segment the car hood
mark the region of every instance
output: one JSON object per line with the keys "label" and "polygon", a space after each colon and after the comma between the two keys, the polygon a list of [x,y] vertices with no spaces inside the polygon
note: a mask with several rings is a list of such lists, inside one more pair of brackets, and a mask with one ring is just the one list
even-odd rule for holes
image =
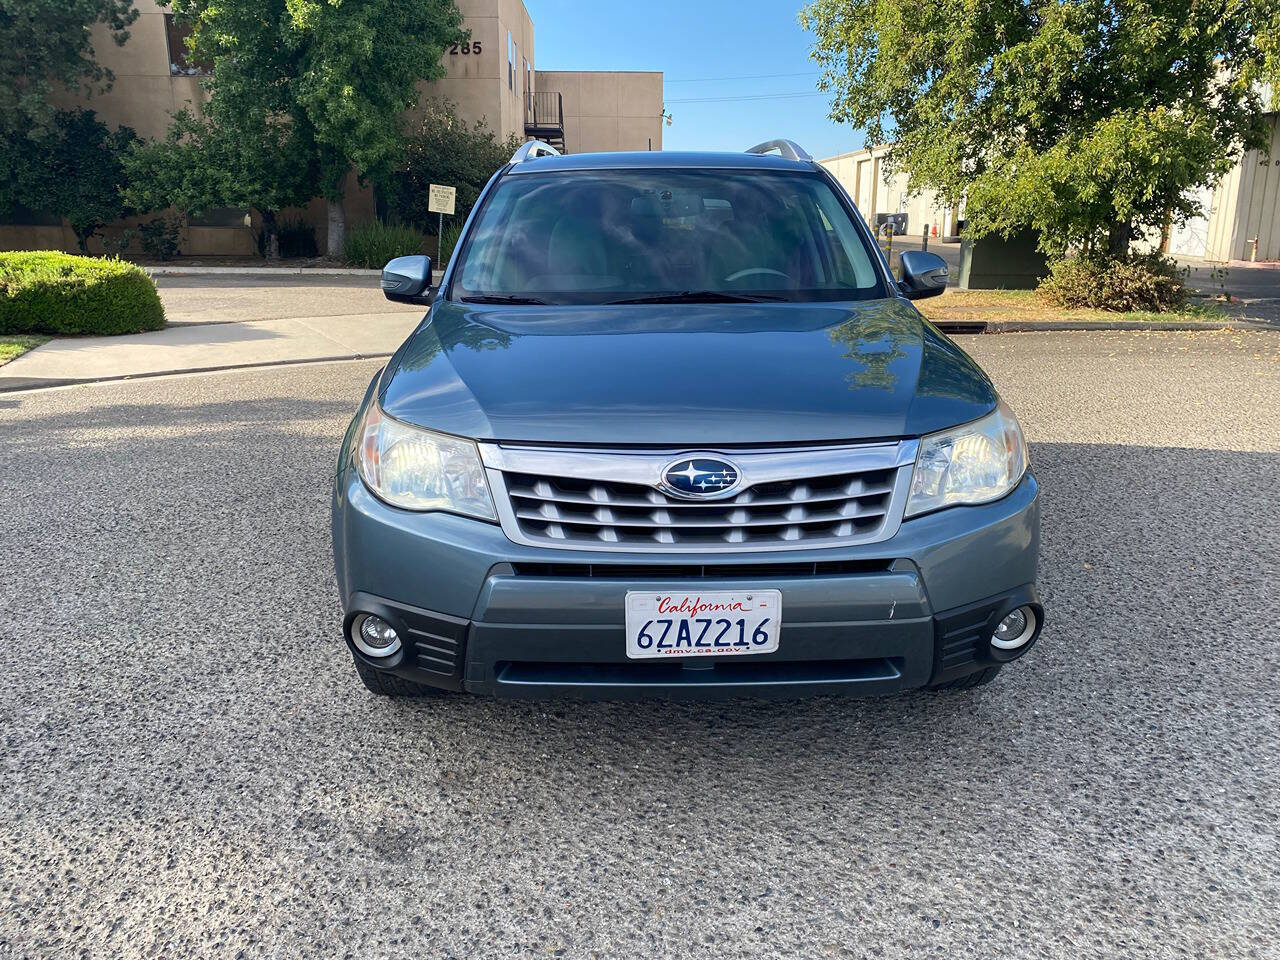
{"label": "car hood", "polygon": [[979,417],[993,408],[997,397],[989,379],[962,350],[933,327],[907,301],[894,299],[840,304],[683,304],[568,307],[473,305],[440,300],[388,364],[379,388],[383,410],[398,419],[449,433],[480,439],[570,444],[692,446],[814,443],[916,436]]}

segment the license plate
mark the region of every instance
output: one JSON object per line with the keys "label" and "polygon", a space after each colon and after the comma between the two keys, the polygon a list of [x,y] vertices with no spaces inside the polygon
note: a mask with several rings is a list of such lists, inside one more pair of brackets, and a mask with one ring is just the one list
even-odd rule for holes
{"label": "license plate", "polygon": [[781,620],[781,594],[779,590],[762,589],[725,592],[628,591],[625,598],[626,652],[628,658],[639,659],[668,657],[733,656],[770,653],[778,650]]}

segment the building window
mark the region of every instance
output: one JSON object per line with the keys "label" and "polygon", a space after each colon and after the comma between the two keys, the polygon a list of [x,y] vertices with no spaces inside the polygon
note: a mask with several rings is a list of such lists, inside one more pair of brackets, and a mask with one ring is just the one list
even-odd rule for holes
{"label": "building window", "polygon": [[192,214],[188,216],[188,225],[194,227],[243,228],[251,225],[249,209],[241,208],[227,208],[214,208],[198,214]]}
{"label": "building window", "polygon": [[533,92],[533,82],[531,66],[526,57],[523,62],[525,77],[525,90],[526,96]]}
{"label": "building window", "polygon": [[9,213],[0,218],[0,222],[6,225],[27,226],[62,226],[63,221],[61,216],[44,211],[31,209],[20,204],[13,204],[10,208]]}
{"label": "building window", "polygon": [[509,89],[514,90],[515,65],[516,61],[515,43],[509,30],[507,34],[508,44],[508,81]]}
{"label": "building window", "polygon": [[178,22],[173,14],[165,14],[165,23],[171,76],[202,76],[212,73],[212,64],[191,61],[187,41],[192,31],[188,24]]}

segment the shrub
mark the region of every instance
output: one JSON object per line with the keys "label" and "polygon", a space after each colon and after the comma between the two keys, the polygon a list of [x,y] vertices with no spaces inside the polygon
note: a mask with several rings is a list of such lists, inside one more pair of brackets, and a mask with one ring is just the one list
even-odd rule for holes
{"label": "shrub", "polygon": [[0,253],[0,334],[29,333],[84,335],[116,335],[159,329],[165,326],[164,311],[153,281],[140,267],[120,260],[77,256],[56,252]]}
{"label": "shrub", "polygon": [[391,177],[387,198],[392,211],[403,221],[431,231],[437,230],[438,215],[428,210],[430,183],[455,186],[456,192],[455,216],[458,222],[465,220],[483,188],[495,172],[506,164],[522,140],[514,136],[501,140],[482,120],[470,125],[458,116],[456,107],[447,100],[425,101],[421,121],[416,124],[408,140],[403,168]]}
{"label": "shrub", "polygon": [[1186,304],[1186,293],[1179,270],[1174,262],[1163,257],[1151,255],[1117,259],[1105,259],[1080,256],[1060,260],[1052,263],[1050,276],[1042,281],[1037,291],[1041,298],[1061,307],[1085,307],[1118,312],[1140,311],[1161,312],[1177,309]]}
{"label": "shrub", "polygon": [[393,258],[422,252],[422,234],[409,226],[388,224],[382,221],[374,221],[354,228],[346,234],[344,257],[350,266],[380,269]]}
{"label": "shrub", "polygon": [[141,245],[144,251],[152,257],[163,262],[177,254],[180,246],[181,221],[174,217],[166,218],[161,217],[150,220],[139,227]]}
{"label": "shrub", "polygon": [[[302,257],[313,258],[318,256],[318,246],[314,227],[309,223],[299,218],[281,220],[277,227],[280,258],[293,258]],[[265,230],[258,234],[258,249],[261,256],[266,256],[267,234]]]}
{"label": "shrub", "polygon": [[446,226],[440,238],[440,264],[433,265],[438,269],[444,269],[450,260],[462,233],[463,227],[462,223],[454,223]]}

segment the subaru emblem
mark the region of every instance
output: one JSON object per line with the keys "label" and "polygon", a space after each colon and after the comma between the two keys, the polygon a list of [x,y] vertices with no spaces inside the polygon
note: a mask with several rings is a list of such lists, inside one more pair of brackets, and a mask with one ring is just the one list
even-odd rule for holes
{"label": "subaru emblem", "polygon": [[679,497],[691,499],[718,498],[731,494],[740,486],[741,474],[736,465],[720,458],[693,455],[670,463],[663,470],[661,482],[666,491]]}

